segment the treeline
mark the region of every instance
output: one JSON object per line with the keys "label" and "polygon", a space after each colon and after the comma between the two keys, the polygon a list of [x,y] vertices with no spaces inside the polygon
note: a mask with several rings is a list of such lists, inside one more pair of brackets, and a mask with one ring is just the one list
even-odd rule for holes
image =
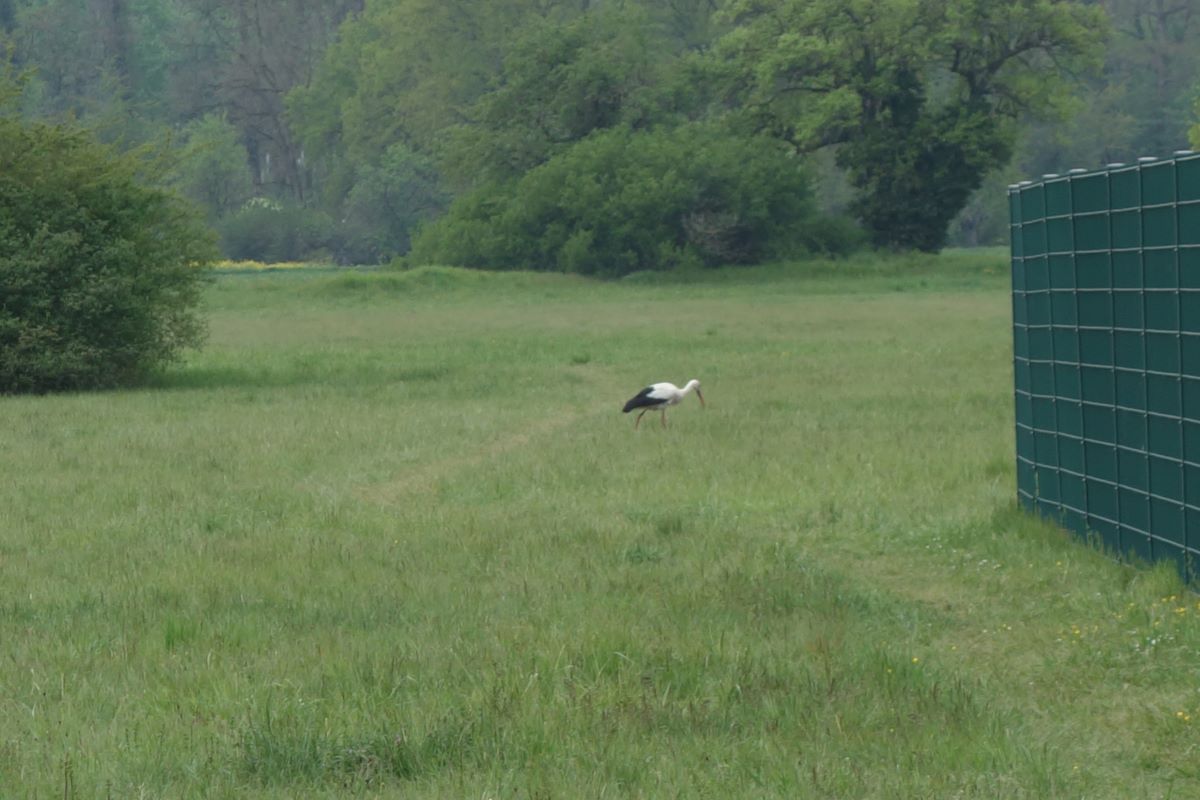
{"label": "treeline", "polygon": [[74,115],[122,147],[168,143],[161,179],[197,202],[229,257],[286,260],[322,256],[348,263],[379,262],[393,257],[495,268],[528,268],[616,274],[675,265],[755,262],[805,251],[842,252],[861,245],[937,250],[948,242],[988,244],[1006,236],[1002,186],[1015,177],[1178,149],[1185,143],[1200,49],[1190,0],[547,0],[0,0],[0,32],[17,69],[27,71],[21,109],[30,119]]}
{"label": "treeline", "polygon": [[958,241],[968,244],[1007,241],[1007,213],[1004,186],[1011,182],[1076,168],[1096,168],[1112,162],[1132,163],[1140,156],[1167,156],[1190,145],[1200,149],[1200,93],[1200,0],[1089,0],[1088,4],[1103,10],[1107,21],[1102,55],[1094,69],[1072,75],[1059,114],[1045,120],[1023,119],[1016,156],[1006,168],[995,171],[957,219],[952,233]]}

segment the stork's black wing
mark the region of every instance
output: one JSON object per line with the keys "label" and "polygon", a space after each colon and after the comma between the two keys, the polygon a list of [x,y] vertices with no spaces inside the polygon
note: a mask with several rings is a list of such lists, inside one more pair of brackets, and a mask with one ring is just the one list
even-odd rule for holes
{"label": "stork's black wing", "polygon": [[654,407],[662,404],[662,399],[651,396],[654,389],[651,385],[642,390],[625,404],[623,408],[623,413],[627,413],[634,409],[646,407]]}

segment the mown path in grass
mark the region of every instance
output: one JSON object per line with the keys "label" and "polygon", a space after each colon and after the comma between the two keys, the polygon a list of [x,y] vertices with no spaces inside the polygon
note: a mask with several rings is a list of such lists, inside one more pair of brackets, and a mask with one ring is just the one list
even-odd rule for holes
{"label": "mown path in grass", "polygon": [[[0,796],[305,797],[603,797],[1156,798],[1200,795],[1194,760],[1200,716],[1200,608],[1167,570],[1122,566],[1013,508],[1010,336],[1003,257],[949,255],[935,262],[747,271],[674,282],[651,276],[609,285],[559,276],[489,275],[432,269],[407,273],[226,275],[209,293],[213,332],[208,347],[146,390],[0,400],[5,436],[0,478]],[[634,424],[619,406],[645,382],[701,378],[709,408],[690,401],[670,412],[671,428]]]}
{"label": "mown path in grass", "polygon": [[[405,501],[412,493],[429,492],[441,481],[488,466],[494,467],[500,464],[517,449],[538,446],[540,439],[553,435],[567,427],[594,424],[605,412],[612,413],[612,400],[605,400],[581,409],[551,407],[541,412],[542,416],[526,426],[510,431],[483,447],[415,465],[393,477],[359,487],[356,493],[363,499],[374,503],[393,504]],[[584,377],[595,385],[595,379]],[[583,370],[575,370],[573,374],[581,374]],[[614,383],[609,375],[608,386]]]}

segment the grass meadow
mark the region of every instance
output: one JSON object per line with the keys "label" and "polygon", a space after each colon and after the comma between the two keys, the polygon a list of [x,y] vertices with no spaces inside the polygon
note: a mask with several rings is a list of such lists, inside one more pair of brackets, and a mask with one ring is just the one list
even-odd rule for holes
{"label": "grass meadow", "polygon": [[[3,798],[1188,798],[1200,796],[1200,605],[1167,568],[1122,565],[1015,508],[1010,311],[1005,253],[990,251],[594,282],[561,275],[489,274],[434,268],[364,273],[304,269],[221,274],[207,293],[210,343],[145,389],[103,393],[0,398],[0,794]],[[707,410],[690,397],[662,428],[650,413],[637,432],[620,405],[647,382],[702,380]]]}

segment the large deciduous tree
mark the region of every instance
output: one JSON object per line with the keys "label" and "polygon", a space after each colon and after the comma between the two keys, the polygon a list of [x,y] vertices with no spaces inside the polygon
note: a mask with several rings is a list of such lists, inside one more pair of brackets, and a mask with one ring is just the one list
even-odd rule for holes
{"label": "large deciduous tree", "polygon": [[733,103],[743,125],[781,137],[805,152],[836,144],[838,160],[859,192],[853,206],[877,245],[935,251],[943,246],[949,223],[990,170],[1008,161],[1014,143],[1018,118],[1053,112],[1064,94],[1062,71],[1092,61],[1105,34],[1105,18],[1099,8],[1053,0],[734,0],[727,9],[735,28],[720,41],[718,52],[726,80],[726,102]]}

